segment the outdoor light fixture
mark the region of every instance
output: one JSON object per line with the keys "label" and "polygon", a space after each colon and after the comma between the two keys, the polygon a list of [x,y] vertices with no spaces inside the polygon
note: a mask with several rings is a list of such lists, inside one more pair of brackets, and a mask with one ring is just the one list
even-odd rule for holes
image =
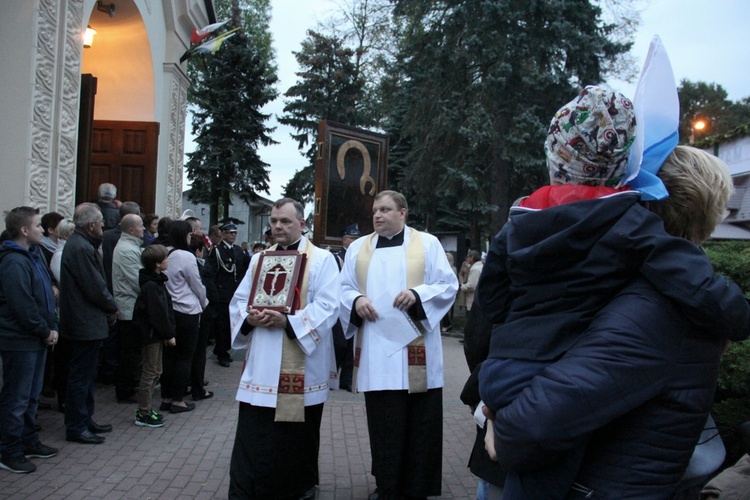
{"label": "outdoor light fixture", "polygon": [[92,29],[90,25],[88,25],[84,33],[83,40],[83,44],[84,48],[90,48],[93,42],[94,35],[97,33],[94,29]]}
{"label": "outdoor light fixture", "polygon": [[694,144],[696,135],[696,132],[703,132],[707,127],[707,122],[703,119],[698,118],[692,125],[689,140],[689,144]]}
{"label": "outdoor light fixture", "polygon": [[114,17],[115,13],[115,4],[113,3],[106,5],[100,0],[97,3],[97,10],[104,12],[108,14],[110,18]]}

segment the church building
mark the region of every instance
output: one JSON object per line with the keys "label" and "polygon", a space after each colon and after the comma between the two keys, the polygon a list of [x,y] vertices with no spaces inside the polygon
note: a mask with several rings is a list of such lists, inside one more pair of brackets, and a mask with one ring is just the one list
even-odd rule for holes
{"label": "church building", "polygon": [[212,0],[12,0],[0,4],[0,44],[3,48],[0,88],[0,212],[23,204],[72,216],[75,204],[95,200],[99,183],[110,182],[118,188],[117,199],[139,202],[143,212],[175,217],[181,214],[183,163],[188,82],[186,63],[179,64],[180,56],[189,48],[191,32],[216,21]]}

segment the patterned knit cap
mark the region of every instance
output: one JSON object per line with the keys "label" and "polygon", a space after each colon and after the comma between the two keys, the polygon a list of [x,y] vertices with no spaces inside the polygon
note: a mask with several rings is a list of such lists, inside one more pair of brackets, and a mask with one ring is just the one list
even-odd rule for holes
{"label": "patterned knit cap", "polygon": [[578,96],[560,109],[555,115],[551,123],[545,143],[547,165],[553,183],[566,184],[604,185],[615,187],[626,174],[631,146],[635,140],[636,122],[632,102],[623,95],[594,86],[587,86]]}

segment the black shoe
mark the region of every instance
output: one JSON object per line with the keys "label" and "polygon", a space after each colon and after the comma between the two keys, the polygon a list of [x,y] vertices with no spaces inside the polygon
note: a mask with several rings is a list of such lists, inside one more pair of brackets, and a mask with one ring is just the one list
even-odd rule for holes
{"label": "black shoe", "polygon": [[87,430],[78,435],[72,434],[66,434],[66,441],[79,443],[84,444],[100,444],[104,442],[105,438],[92,433],[88,430]]}
{"label": "black shoe", "polygon": [[316,489],[317,488],[313,487],[308,490],[301,496],[300,495],[299,500],[314,500],[315,498]]}
{"label": "black shoe", "polygon": [[218,359],[218,364],[223,367],[230,367],[230,362],[229,360],[221,359],[219,361]]}
{"label": "black shoe", "polygon": [[37,442],[36,444],[26,447],[24,451],[24,456],[27,458],[49,458],[53,457],[58,454],[59,449],[42,444],[41,442]]}
{"label": "black shoe", "polygon": [[190,402],[185,402],[186,406],[182,407],[174,404],[172,404],[170,409],[169,411],[174,414],[179,413],[187,412],[191,411],[195,409],[195,404]]}
{"label": "black shoe", "polygon": [[350,392],[351,394],[352,390],[352,387],[349,385],[340,385],[340,390],[344,390]]}
{"label": "black shoe", "polygon": [[172,405],[171,403],[163,402],[160,405],[159,410],[162,411],[170,411]]}
{"label": "black shoe", "polygon": [[106,424],[101,425],[96,423],[92,421],[88,426],[88,430],[92,433],[98,434],[103,433],[110,433],[113,429],[112,425]]}
{"label": "black shoe", "polygon": [[389,494],[385,493],[380,493],[377,488],[368,496],[368,500],[384,500],[401,499],[405,500],[413,498],[411,497],[398,495],[393,493]]}
{"label": "black shoe", "polygon": [[194,395],[193,394],[192,399],[196,401],[199,400],[203,400],[212,398],[214,395],[214,393],[210,391],[204,390],[204,393],[200,395]]}
{"label": "black shoe", "polygon": [[8,470],[14,473],[18,473],[20,474],[34,472],[37,467],[24,456],[22,455],[17,457],[5,457],[0,460],[0,468]]}

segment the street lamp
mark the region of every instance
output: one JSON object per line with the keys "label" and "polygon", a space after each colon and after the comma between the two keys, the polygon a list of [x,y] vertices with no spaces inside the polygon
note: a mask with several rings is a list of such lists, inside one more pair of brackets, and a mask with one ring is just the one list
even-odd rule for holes
{"label": "street lamp", "polygon": [[698,119],[692,123],[691,132],[689,140],[689,144],[694,144],[695,140],[695,133],[704,131],[707,126],[706,121],[702,119]]}

